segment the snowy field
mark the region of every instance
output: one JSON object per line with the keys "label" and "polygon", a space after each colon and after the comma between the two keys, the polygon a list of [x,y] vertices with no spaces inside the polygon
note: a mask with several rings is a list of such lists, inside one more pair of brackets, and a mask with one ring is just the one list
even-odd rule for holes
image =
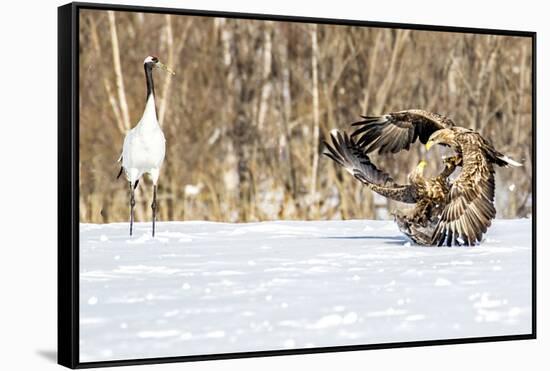
{"label": "snowy field", "polygon": [[150,223],[137,223],[134,238],[128,237],[128,224],[81,224],[80,287],[80,350],[82,362],[91,361],[283,349],[501,335],[531,333],[531,219],[496,221],[481,246],[442,248],[411,245],[391,221],[373,221],[271,222],[240,224],[204,222],[158,222],[156,239],[150,237]]}

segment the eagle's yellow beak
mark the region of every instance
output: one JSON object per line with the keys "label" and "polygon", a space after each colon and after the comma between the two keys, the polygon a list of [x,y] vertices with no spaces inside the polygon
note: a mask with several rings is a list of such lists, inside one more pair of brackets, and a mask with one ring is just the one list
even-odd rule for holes
{"label": "eagle's yellow beak", "polygon": [[421,160],[417,166],[418,169],[421,170],[425,170],[423,169],[427,166],[427,162],[423,160],[422,161]]}
{"label": "eagle's yellow beak", "polygon": [[432,146],[433,146],[434,142],[430,140],[430,141],[427,142],[425,146],[426,150],[429,151]]}

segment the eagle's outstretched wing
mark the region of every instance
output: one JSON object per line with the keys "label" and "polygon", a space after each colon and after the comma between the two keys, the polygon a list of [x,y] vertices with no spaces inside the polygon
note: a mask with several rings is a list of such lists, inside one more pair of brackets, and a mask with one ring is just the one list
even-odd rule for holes
{"label": "eagle's outstretched wing", "polygon": [[352,126],[358,127],[350,136],[357,139],[356,143],[368,153],[378,150],[380,154],[389,153],[396,153],[402,150],[408,150],[413,143],[419,138],[421,142],[425,144],[432,133],[438,130],[454,126],[453,121],[446,117],[435,113],[417,109],[411,109],[387,114],[380,116],[361,116],[365,119],[352,124]]}
{"label": "eagle's outstretched wing", "polygon": [[330,132],[332,145],[325,141],[325,146],[329,152],[323,153],[344,168],[358,180],[374,191],[385,197],[398,201],[408,203],[415,203],[417,200],[417,195],[415,187],[411,185],[404,185],[396,184],[392,178],[385,172],[379,169],[373,164],[365,153],[347,134],[334,130]]}
{"label": "eagle's outstretched wing", "polygon": [[460,238],[465,245],[473,245],[481,240],[483,235],[491,224],[496,215],[494,204],[495,188],[494,169],[479,143],[469,143],[463,145],[463,167],[459,176],[454,182],[450,191],[449,200],[434,231],[432,239],[433,244],[450,246]]}
{"label": "eagle's outstretched wing", "polygon": [[324,143],[329,152],[323,153],[333,160],[353,175],[360,174],[362,179],[371,184],[384,185],[395,185],[393,179],[385,172],[379,169],[371,162],[369,158],[347,133],[343,133],[333,129],[330,134],[332,145],[325,141]]}

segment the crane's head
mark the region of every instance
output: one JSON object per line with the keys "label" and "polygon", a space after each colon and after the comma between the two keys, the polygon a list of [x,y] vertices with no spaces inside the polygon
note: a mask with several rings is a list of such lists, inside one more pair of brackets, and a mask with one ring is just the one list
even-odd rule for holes
{"label": "crane's head", "polygon": [[147,68],[158,68],[164,70],[169,73],[175,76],[175,72],[159,61],[158,57],[154,56],[147,56],[144,61],[144,66]]}

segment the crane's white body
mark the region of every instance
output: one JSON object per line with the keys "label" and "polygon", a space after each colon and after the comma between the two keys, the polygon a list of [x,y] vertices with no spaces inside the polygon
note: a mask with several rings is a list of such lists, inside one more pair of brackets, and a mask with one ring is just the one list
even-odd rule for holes
{"label": "crane's white body", "polygon": [[160,171],[165,155],[165,138],[158,122],[155,105],[154,94],[150,94],[148,98],[142,118],[134,128],[129,131],[124,140],[122,155],[122,167],[124,168],[128,181],[134,184],[145,173],[149,173],[155,186],[157,183]]}

